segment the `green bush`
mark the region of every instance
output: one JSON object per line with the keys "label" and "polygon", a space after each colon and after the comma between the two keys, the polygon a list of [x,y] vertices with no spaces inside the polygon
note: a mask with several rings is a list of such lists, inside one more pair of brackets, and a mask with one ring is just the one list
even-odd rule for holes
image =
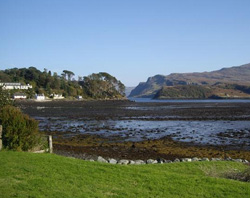
{"label": "green bush", "polygon": [[2,87],[0,87],[0,109],[6,105],[12,105],[13,103],[10,98],[8,91],[2,89]]}
{"label": "green bush", "polygon": [[249,167],[243,171],[232,171],[225,174],[225,177],[231,179],[242,181],[246,182],[250,182],[250,167]]}
{"label": "green bush", "polygon": [[3,127],[3,145],[6,149],[22,151],[27,151],[32,149],[40,143],[40,135],[38,129],[38,123],[37,121],[22,113],[21,110],[15,107],[7,105],[2,108],[0,114],[0,118],[1,124]]}

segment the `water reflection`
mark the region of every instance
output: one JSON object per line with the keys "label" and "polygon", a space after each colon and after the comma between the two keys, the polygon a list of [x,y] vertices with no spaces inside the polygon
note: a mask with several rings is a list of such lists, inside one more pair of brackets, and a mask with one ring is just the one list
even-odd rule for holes
{"label": "water reflection", "polygon": [[176,120],[172,121],[154,121],[132,120],[70,120],[67,118],[49,117],[51,118],[41,117],[36,117],[40,122],[39,129],[46,131],[54,131],[69,132],[87,134],[101,134],[107,137],[118,136],[122,138],[126,141],[138,141],[150,139],[157,139],[169,135],[175,140],[188,142],[217,145],[222,144],[234,144],[236,145],[243,144],[247,147],[250,147],[250,121],[215,121],[211,120],[205,121],[180,121]]}

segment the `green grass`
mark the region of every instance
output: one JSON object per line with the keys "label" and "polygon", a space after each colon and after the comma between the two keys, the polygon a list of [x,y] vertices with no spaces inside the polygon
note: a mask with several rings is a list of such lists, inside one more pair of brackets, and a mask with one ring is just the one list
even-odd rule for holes
{"label": "green grass", "polygon": [[18,152],[2,151],[0,154],[0,198],[21,197],[29,198],[34,197],[56,197],[60,198],[67,197],[165,197],[197,197],[201,198],[206,197],[220,198],[227,197],[238,198],[250,197],[250,183],[243,182],[221,178],[217,178],[206,175],[206,172],[212,171],[221,172],[231,169],[245,169],[243,164],[231,162],[202,162],[142,165],[138,166],[134,165],[127,166],[106,164],[95,162],[91,162],[49,154],[37,154]]}

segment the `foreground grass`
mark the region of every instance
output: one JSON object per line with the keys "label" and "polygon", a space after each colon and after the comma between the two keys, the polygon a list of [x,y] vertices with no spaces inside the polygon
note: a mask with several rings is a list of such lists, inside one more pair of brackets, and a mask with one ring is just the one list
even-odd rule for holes
{"label": "foreground grass", "polygon": [[202,162],[163,164],[132,166],[128,166],[104,164],[96,162],[91,162],[49,154],[39,154],[12,152],[2,151],[0,154],[0,198],[19,197],[82,197],[178,197],[210,197],[217,198],[227,197],[238,198],[250,197],[250,183],[243,182],[221,178],[217,178],[206,175],[206,172],[216,169],[217,174],[230,169],[245,169],[243,164],[231,162]]}

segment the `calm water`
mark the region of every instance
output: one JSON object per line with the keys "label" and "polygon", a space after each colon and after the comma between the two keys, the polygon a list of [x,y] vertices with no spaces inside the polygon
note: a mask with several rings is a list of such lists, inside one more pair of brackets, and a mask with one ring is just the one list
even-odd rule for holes
{"label": "calm water", "polygon": [[250,99],[175,99],[157,100],[149,98],[128,98],[129,100],[137,102],[161,102],[178,103],[250,103]]}
{"label": "calm water", "polygon": [[177,121],[154,121],[132,120],[79,120],[73,119],[52,117],[48,118],[42,117],[36,117],[36,119],[40,121],[40,130],[51,131],[71,132],[71,135],[78,134],[99,134],[110,138],[110,139],[119,137],[125,141],[140,141],[150,139],[157,139],[169,135],[175,140],[186,142],[198,143],[216,145],[224,144],[237,145],[244,145],[244,148],[250,148],[250,121]]}

